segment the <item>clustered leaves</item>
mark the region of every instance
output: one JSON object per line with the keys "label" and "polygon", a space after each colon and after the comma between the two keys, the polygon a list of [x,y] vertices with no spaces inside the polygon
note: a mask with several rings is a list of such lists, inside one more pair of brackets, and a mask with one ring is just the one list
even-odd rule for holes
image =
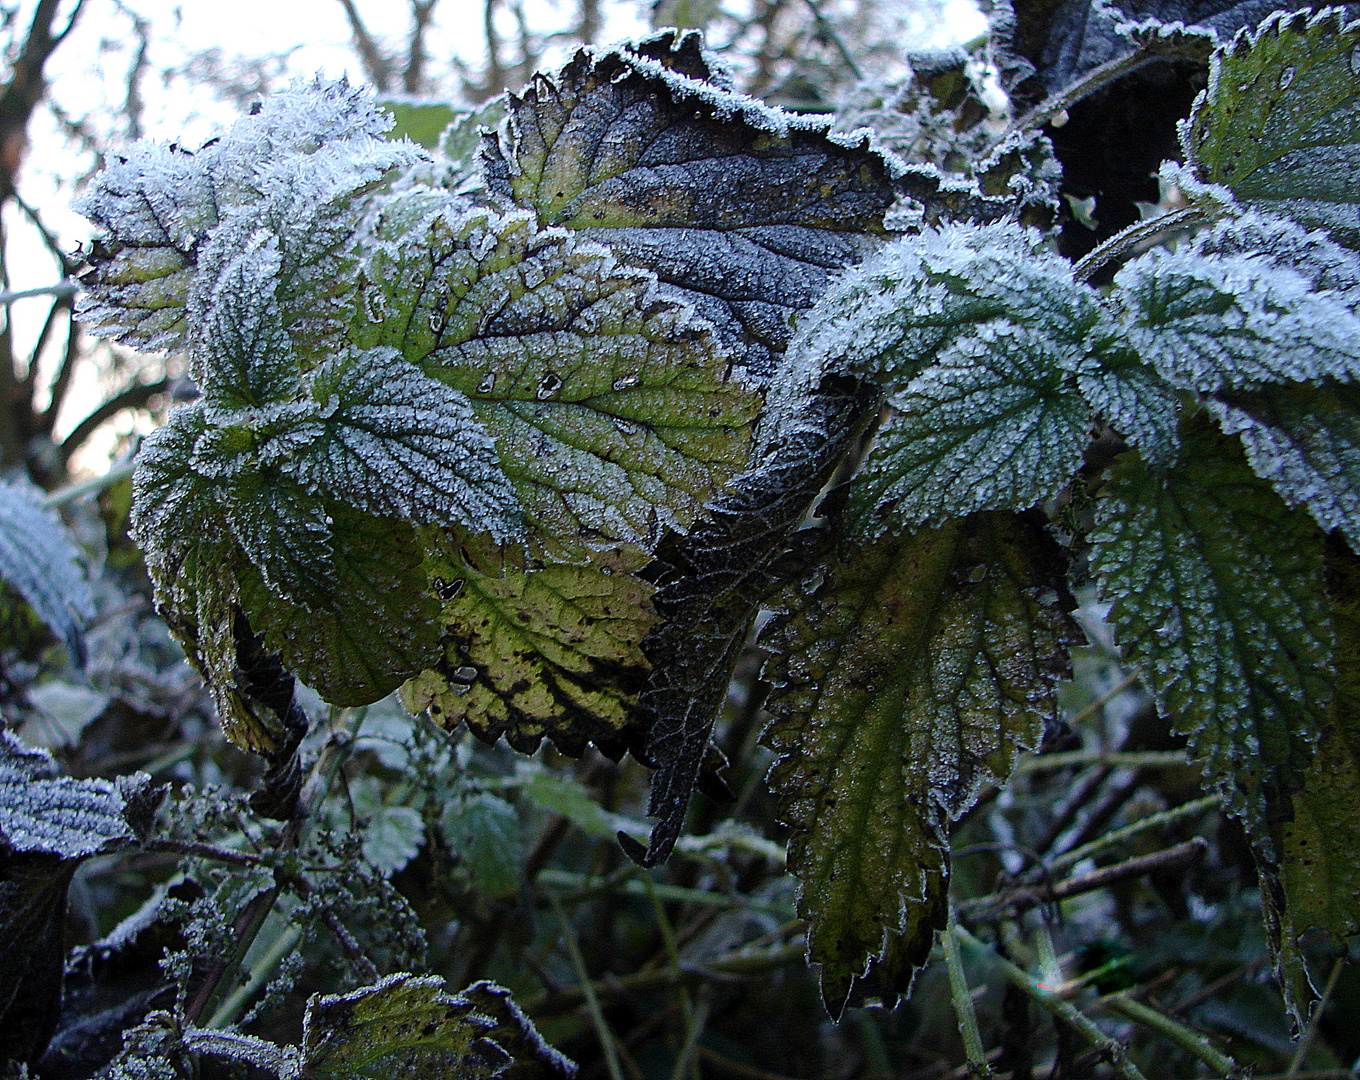
{"label": "clustered leaves", "polygon": [[[274,754],[293,745],[252,678],[260,651],[340,705],[372,702],[400,685],[407,707],[530,751],[546,736],[565,750],[631,751],[655,768],[650,846],[624,837],[626,851],[649,866],[665,857],[679,835],[731,674],[761,610],[770,608],[772,785],[792,834],[788,854],[829,1010],[905,992],[947,913],[949,823],[1039,741],[1075,640],[1070,587],[1097,579],[1124,648],[1253,842],[1290,1003],[1301,1010],[1309,991],[1296,940],[1310,928],[1352,935],[1358,919],[1339,844],[1320,824],[1322,791],[1339,792],[1342,835],[1359,841],[1352,657],[1360,472],[1355,384],[1360,372],[1360,268],[1352,232],[1356,27],[1336,13],[1279,15],[1212,55],[1209,86],[1183,130],[1186,166],[1164,168],[1199,230],[1148,250],[1149,228],[1110,241],[1113,283],[1097,287],[1030,225],[1042,200],[1006,170],[1052,163],[1022,140],[969,181],[906,165],[862,135],[843,137],[730,92],[692,35],[667,34],[621,50],[587,51],[487,113],[478,160],[431,161],[411,144],[385,142],[383,114],[343,84],[296,88],[199,153],[144,146],[100,178],[84,207],[110,234],[93,253],[82,310],[94,328],[145,348],[186,347],[201,395],[148,440],[138,467],[134,525],[169,621],[213,686],[232,740]],[[471,152],[466,116],[439,140],[446,152]],[[889,236],[888,212],[913,233]]]}

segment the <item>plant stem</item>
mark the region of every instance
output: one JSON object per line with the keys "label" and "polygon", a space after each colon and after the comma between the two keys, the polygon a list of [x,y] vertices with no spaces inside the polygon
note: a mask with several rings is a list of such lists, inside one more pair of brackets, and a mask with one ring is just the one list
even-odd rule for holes
{"label": "plant stem", "polygon": [[60,489],[48,495],[42,502],[43,509],[56,509],[70,504],[86,496],[100,493],[134,474],[135,461],[130,459],[111,467],[108,471],[101,475]]}
{"label": "plant stem", "polygon": [[1100,999],[1100,1003],[1111,1011],[1160,1033],[1172,1042],[1201,1060],[1219,1076],[1226,1077],[1233,1075],[1237,1067],[1235,1062],[1212,1046],[1205,1038],[1178,1021],[1155,1009],[1120,992]]}
{"label": "plant stem", "polygon": [[1184,230],[1208,221],[1208,214],[1202,207],[1184,207],[1164,215],[1131,225],[1095,248],[1073,266],[1073,277],[1080,282],[1087,282],[1101,269],[1110,263],[1133,257],[1168,233]]}
{"label": "plant stem", "polygon": [[946,929],[941,940],[949,980],[951,995],[971,1077],[986,1077],[992,1075],[982,1043],[971,992],[966,979],[959,948],[959,939],[956,933],[957,921],[951,904]]}
{"label": "plant stem", "polygon": [[1288,1076],[1295,1078],[1316,1035],[1318,1026],[1325,1006],[1334,990],[1343,966],[1343,960],[1339,959],[1335,961],[1326,986],[1320,998],[1315,1006],[1306,1031],[1300,1041],[1288,1069]]}
{"label": "plant stem", "polygon": [[1146,1080],[1145,1076],[1128,1056],[1126,1049],[1116,1040],[1102,1032],[1099,1027],[1074,1006],[1051,993],[1040,989],[1026,972],[1002,957],[960,925],[955,924],[951,929],[959,942],[984,953],[998,968],[1006,979],[1056,1018],[1071,1027],[1099,1052],[1109,1058],[1117,1074],[1127,1080]]}
{"label": "plant stem", "polygon": [[571,925],[559,900],[550,893],[549,899],[561,927],[564,942],[577,973],[583,995],[603,1051],[611,1080],[624,1080],[612,1032],[608,1026],[591,982]]}
{"label": "plant stem", "polygon": [[1055,872],[1075,865],[1107,848],[1120,844],[1146,831],[1157,829],[1217,808],[1221,803],[1221,798],[1216,793],[1149,816],[1122,828],[1105,834],[1092,842],[1067,852],[1051,861],[1050,870]]}
{"label": "plant stem", "polygon": [[211,1029],[225,1028],[234,1023],[248,1001],[272,976],[282,961],[302,941],[303,931],[295,925],[287,925],[252,966],[249,978],[225,998],[209,1020],[206,1026]]}
{"label": "plant stem", "polygon": [[1186,767],[1190,764],[1184,751],[1158,751],[1130,752],[1091,750],[1081,750],[1031,757],[1019,762],[1011,775],[1016,776],[1057,770],[1073,766],[1100,765],[1116,768]]}

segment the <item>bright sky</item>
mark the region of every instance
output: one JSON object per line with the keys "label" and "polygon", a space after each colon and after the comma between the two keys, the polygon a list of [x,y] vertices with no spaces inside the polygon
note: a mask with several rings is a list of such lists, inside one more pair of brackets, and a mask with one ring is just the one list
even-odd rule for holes
{"label": "bright sky", "polygon": [[[75,30],[48,64],[52,98],[71,119],[121,109],[134,56],[133,15],[147,20],[151,29],[147,76],[142,87],[144,135],[197,147],[230,124],[239,106],[215,99],[208,89],[177,79],[166,85],[157,72],[181,68],[194,56],[216,48],[227,58],[286,54],[290,73],[305,77],[318,73],[364,82],[340,0],[229,0],[225,3],[185,0],[87,0]],[[69,250],[90,237],[91,225],[69,209],[75,183],[92,159],[75,153],[44,109],[31,127],[32,144],[20,182],[20,192]],[[428,40],[431,74],[442,72],[441,57],[461,56],[478,67],[484,60],[483,0],[442,0]],[[902,47],[940,45],[971,38],[986,28],[973,0],[945,0],[945,23],[932,25],[928,10],[941,0],[898,0],[899,7],[884,9],[923,37]],[[52,286],[60,276],[53,259],[12,206],[5,220],[10,244],[11,289]],[[373,35],[401,40],[409,24],[409,4],[403,0],[355,0]],[[651,6],[636,0],[603,0],[605,41],[634,36],[647,30],[639,14]],[[525,0],[526,13],[535,30],[551,29],[573,19],[580,0]],[[18,300],[11,309],[18,339],[32,338],[46,312],[46,300]],[[103,397],[90,367],[82,373],[83,399]],[[20,23],[26,27],[36,0],[21,4]],[[826,10],[855,0],[818,0]],[[499,27],[506,39],[516,36],[513,22]],[[566,59],[566,46],[561,55],[544,59],[549,67]]]}

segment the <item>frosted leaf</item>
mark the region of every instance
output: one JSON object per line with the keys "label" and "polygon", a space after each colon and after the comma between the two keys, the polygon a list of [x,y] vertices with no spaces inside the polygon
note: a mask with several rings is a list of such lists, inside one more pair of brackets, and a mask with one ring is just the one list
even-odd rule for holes
{"label": "frosted leaf", "polygon": [[82,554],[56,515],[41,506],[42,491],[25,482],[0,483],[0,579],[22,597],[67,650],[72,662],[81,667],[85,661],[84,628],[94,616],[93,594],[81,568]]}
{"label": "frosted leaf", "polygon": [[1261,845],[1271,845],[1272,800],[1297,789],[1331,696],[1332,635],[1322,579],[1322,537],[1306,514],[1287,509],[1267,484],[1249,469],[1234,441],[1196,430],[1175,469],[1152,473],[1128,454],[1115,469],[1099,507],[1092,562],[1127,656],[1147,673],[1166,714],[1189,739],[1190,750]]}
{"label": "frosted leaf", "polygon": [[882,429],[855,482],[863,486],[855,501],[873,504],[873,531],[892,524],[901,529],[987,509],[1024,509],[1056,493],[1074,474],[1090,439],[1091,417],[1086,403],[1070,387],[1073,372],[1090,374],[1094,367],[1082,354],[1026,327],[1000,321],[983,324],[973,336],[961,338],[889,399],[897,411]]}
{"label": "frosted leaf", "polygon": [[1353,549],[1360,550],[1360,394],[1354,386],[1325,385],[1321,387],[1267,387],[1254,394],[1238,394],[1209,402],[1209,408],[1226,432],[1239,434],[1252,469],[1271,483],[1288,504],[1305,506],[1323,530],[1340,529]]}
{"label": "frosted leaf", "polygon": [[[771,373],[774,355],[787,346],[789,315],[812,305],[836,270],[867,255],[894,199],[894,166],[862,140],[828,136],[829,121],[781,112],[708,81],[712,72],[698,56],[697,34],[668,31],[642,44],[604,51],[581,50],[557,75],[536,77],[520,96],[511,96],[507,133],[487,148],[487,170],[492,190],[536,211],[542,224],[579,230],[610,245],[622,262],[647,268],[711,322],[734,362],[763,377]],[[938,177],[926,186],[937,193]]]}
{"label": "frosted leaf", "polygon": [[257,566],[271,590],[286,598],[311,606],[324,603],[324,597],[337,586],[332,561],[330,520],[320,500],[287,478],[247,472],[234,478],[222,495],[227,525],[248,558]]}
{"label": "frosted leaf", "polygon": [[[149,776],[139,773],[115,783],[104,779],[75,779],[62,775],[48,753],[28,747],[10,731],[0,731],[0,862],[8,861],[16,854],[48,855],[60,861],[75,860],[135,845],[148,824],[145,803],[156,798]],[[52,877],[63,880],[66,874],[53,863]],[[13,918],[13,912],[0,911],[0,918]]]}
{"label": "frosted leaf", "polygon": [[1244,389],[1275,382],[1315,382],[1325,379],[1351,380],[1360,374],[1360,317],[1332,293],[1313,291],[1307,277],[1262,255],[1213,255],[1157,249],[1127,264],[1115,278],[1115,298],[1129,345],[1173,385],[1206,393],[1224,387]]}
{"label": "frosted leaf", "polygon": [[1277,265],[1294,270],[1308,280],[1315,290],[1331,291],[1352,308],[1360,308],[1360,254],[1336,244],[1321,230],[1310,231],[1285,218],[1247,212],[1235,214],[1196,236],[1192,242],[1194,251],[1204,254],[1256,254],[1266,256]]}
{"label": "frosted leaf", "polygon": [[202,533],[207,519],[214,514],[216,507],[209,480],[193,468],[193,457],[196,444],[208,429],[207,413],[201,401],[172,408],[166,423],[151,433],[140,445],[133,480],[133,499],[130,528],[131,537],[145,553],[152,568],[160,561],[160,554],[175,547],[180,538]]}
{"label": "frosted leaf", "polygon": [[787,384],[776,386],[776,396],[806,392],[827,373],[853,373],[901,388],[943,349],[984,322],[1000,318],[1041,331],[1056,343],[1079,344],[1099,318],[1099,305],[1093,290],[1072,280],[1071,265],[1058,255],[1038,250],[1042,237],[1036,232],[1008,223],[983,226],[953,225],[897,241],[839,279],[808,316],[801,319],[789,355]]}
{"label": "frosted leaf", "polygon": [[1352,58],[1360,40],[1360,23],[1347,21],[1347,11],[1334,7],[1319,11],[1277,12],[1254,30],[1244,30],[1212,58],[1208,85],[1181,131],[1187,162],[1204,181],[1228,187],[1246,205],[1295,218],[1308,227],[1323,227],[1348,248],[1360,245],[1360,128],[1360,87]]}
{"label": "frosted leaf", "polygon": [[1177,392],[1121,340],[1112,326],[1093,335],[1092,354],[1099,369],[1078,374],[1076,385],[1100,422],[1110,427],[1137,449],[1145,461],[1165,468],[1175,462],[1180,446],[1179,428],[1181,405]]}
{"label": "frosted leaf", "polygon": [[269,587],[257,567],[241,561],[235,570],[239,577],[237,602],[262,637],[264,647],[330,703],[345,706],[367,705],[384,698],[409,678],[436,661],[439,655],[439,608],[421,564],[425,542],[405,522],[377,518],[337,501],[326,505],[330,528],[330,562],[320,567],[335,579],[332,588],[308,594],[305,607]]}
{"label": "frosted leaf", "polygon": [[315,494],[383,516],[398,517],[415,523],[463,527],[473,532],[488,532],[499,542],[521,536],[518,501],[498,463],[494,447],[463,394],[427,375],[390,348],[381,347],[361,353],[351,352],[327,362],[315,375],[309,390],[316,408],[314,436],[277,459],[276,467]]}
{"label": "frosted leaf", "polygon": [[281,263],[277,237],[264,230],[252,231],[242,252],[229,260],[213,278],[211,291],[203,298],[194,335],[197,348],[191,354],[190,370],[196,382],[216,401],[238,406],[260,405],[293,397],[299,389],[300,370],[290,335],[284,330],[277,292]]}
{"label": "frosted leaf", "polygon": [[929,955],[935,931],[944,921],[948,878],[948,823],[971,806],[982,783],[1004,781],[1020,751],[1037,745],[1045,716],[1054,714],[1066,647],[1076,634],[1051,598],[1065,596],[1064,567],[1056,547],[1031,520],[1008,514],[984,514],[942,528],[875,542],[849,537],[823,584],[809,598],[791,590],[782,597],[790,613],[777,618],[767,635],[776,655],[765,675],[777,686],[766,705],[776,717],[762,741],[780,756],[769,775],[781,819],[790,826],[789,869],[800,881],[799,914],[810,921],[808,958],[821,966],[822,995],[834,1017],[847,1002],[861,1003],[866,975],[878,974],[883,1004],[890,1006]]}
{"label": "frosted leaf", "polygon": [[745,464],[756,396],[727,377],[727,362],[707,326],[682,305],[658,297],[651,276],[619,266],[603,249],[561,232],[539,233],[523,212],[504,217],[483,211],[461,213],[454,202],[391,245],[374,250],[364,265],[365,287],[382,289],[388,314],[380,323],[371,323],[360,305],[350,335],[361,344],[387,345],[469,399],[476,417],[494,440],[501,464],[541,542],[565,543],[575,538],[612,538],[654,545],[664,527],[686,529],[708,497]]}
{"label": "frosted leaf", "polygon": [[646,558],[636,550],[588,552],[579,563],[556,562],[523,564],[480,542],[432,549],[425,570],[442,601],[440,657],[402,689],[402,701],[415,713],[426,709],[437,724],[450,729],[462,721],[482,739],[493,742],[502,735],[517,751],[532,752],[546,736],[567,753],[580,754],[590,742],[606,746],[628,745],[645,717],[637,702],[648,667],[640,643],[655,620],[650,604],[652,588],[634,575]]}

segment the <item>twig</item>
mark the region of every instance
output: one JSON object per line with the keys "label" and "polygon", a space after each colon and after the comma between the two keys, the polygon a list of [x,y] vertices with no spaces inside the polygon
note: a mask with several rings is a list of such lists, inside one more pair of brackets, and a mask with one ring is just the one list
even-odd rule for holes
{"label": "twig", "polygon": [[941,939],[953,1003],[968,1065],[969,1075],[974,1078],[991,1076],[992,1072],[984,1051],[970,989],[967,983],[959,950],[959,939],[954,933],[957,923],[952,907],[949,911],[946,930]]}
{"label": "twig", "polygon": [[549,893],[549,898],[561,927],[563,939],[578,975],[579,984],[603,1051],[611,1080],[623,1080],[620,1064],[612,1033],[605,1020],[572,928],[564,910],[555,896]]}
{"label": "twig", "polygon": [[1074,265],[1073,276],[1078,282],[1088,282],[1101,269],[1110,263],[1131,257],[1166,236],[1201,224],[1208,220],[1208,212],[1202,208],[1193,206],[1179,209],[1164,215],[1134,224],[1099,245]]}
{"label": "twig", "polygon": [[1237,1067],[1235,1062],[1212,1046],[1205,1038],[1178,1021],[1151,1007],[1130,997],[1125,992],[1100,998],[1100,1003],[1109,1010],[1155,1031],[1202,1061],[1220,1077],[1233,1076]]}
{"label": "twig", "polygon": [[1051,873],[1067,869],[1104,850],[1122,843],[1144,832],[1157,829],[1217,808],[1221,803],[1221,797],[1215,794],[1200,798],[1162,812],[1150,815],[1120,829],[1112,831],[1087,844],[1064,853],[1053,860],[1049,865]]}
{"label": "twig", "polygon": [[1135,752],[1107,751],[1093,749],[1040,755],[1028,758],[1018,763],[1011,776],[1025,775],[1077,766],[1097,764],[1114,768],[1152,768],[1186,766],[1189,762],[1185,751],[1157,751]]}
{"label": "twig", "polygon": [[1121,1043],[1106,1034],[1076,1007],[1056,996],[1039,988],[1026,972],[1001,956],[958,924],[952,930],[962,944],[986,954],[1006,979],[1056,1018],[1073,1029],[1094,1048],[1109,1059],[1117,1074],[1127,1080],[1147,1080],[1144,1075],[1130,1058]]}
{"label": "twig", "polygon": [[61,299],[71,299],[76,295],[77,287],[74,282],[64,281],[50,286],[45,286],[16,290],[6,290],[0,293],[0,304],[8,305],[18,300],[32,297],[49,296]]}

